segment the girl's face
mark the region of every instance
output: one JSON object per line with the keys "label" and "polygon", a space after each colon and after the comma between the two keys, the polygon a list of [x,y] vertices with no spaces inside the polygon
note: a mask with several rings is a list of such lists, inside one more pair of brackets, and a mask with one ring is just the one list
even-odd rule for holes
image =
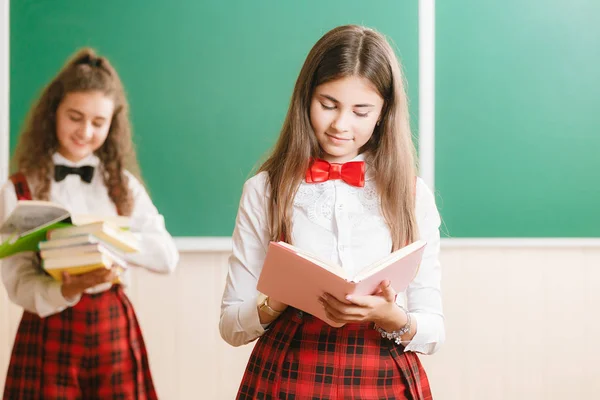
{"label": "girl's face", "polygon": [[348,76],[316,86],[312,97],[310,109],[310,121],[314,132],[327,161],[331,162],[342,163],[350,160],[357,156],[361,147],[369,140],[380,117],[384,101],[370,81],[364,78],[353,76]]}
{"label": "girl's face", "polygon": [[99,91],[91,91],[87,92],[69,92],[58,106],[56,118],[56,131],[59,144],[58,152],[70,161],[77,162],[87,157],[102,146],[106,139],[109,131],[114,109],[114,101],[103,93]]}

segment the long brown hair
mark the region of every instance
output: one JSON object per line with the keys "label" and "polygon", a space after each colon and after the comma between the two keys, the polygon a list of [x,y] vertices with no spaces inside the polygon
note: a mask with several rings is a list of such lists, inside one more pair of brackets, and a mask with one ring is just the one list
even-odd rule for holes
{"label": "long brown hair", "polygon": [[83,48],[74,54],[70,60],[64,65],[57,75],[43,90],[39,98],[32,107],[20,136],[11,165],[13,171],[21,171],[36,184],[33,195],[36,199],[48,200],[54,166],[52,156],[57,150],[59,145],[56,133],[56,113],[59,105],[68,93],[75,92],[99,91],[114,100],[114,110],[107,139],[95,153],[100,158],[103,178],[111,199],[121,214],[130,215],[133,205],[133,199],[128,187],[128,179],[124,172],[126,168],[139,178],[139,168],[132,140],[129,110],[122,83],[116,71],[106,58],[97,56],[93,49]]}
{"label": "long brown hair", "polygon": [[314,46],[308,54],[295,85],[290,104],[279,138],[271,155],[259,169],[268,173],[270,185],[269,216],[271,227],[271,240],[278,240],[282,237],[291,240],[292,225],[291,218],[294,196],[309,166],[310,158],[321,157],[321,150],[310,123],[310,104],[315,88],[324,83],[348,76],[355,76],[368,79],[374,86],[384,101],[380,122],[375,128],[372,137],[360,151],[368,154],[368,163],[375,173],[375,183],[381,199],[381,210],[391,232],[393,249],[397,249],[414,240],[418,235],[415,214],[415,150],[410,129],[407,96],[399,62],[393,50],[383,35],[371,29],[354,25],[336,27],[324,35]]}

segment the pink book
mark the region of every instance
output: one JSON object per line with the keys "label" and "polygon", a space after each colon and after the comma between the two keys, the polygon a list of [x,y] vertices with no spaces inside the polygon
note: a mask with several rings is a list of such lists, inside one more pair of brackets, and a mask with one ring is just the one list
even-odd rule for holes
{"label": "pink book", "polygon": [[257,285],[257,290],[266,295],[317,317],[335,327],[344,325],[327,319],[322,306],[319,302],[319,297],[326,292],[342,300],[347,294],[360,295],[374,294],[380,283],[385,280],[390,280],[392,286],[396,292],[403,292],[414,278],[420,265],[426,243],[420,240],[394,252],[380,260],[364,268],[354,276],[349,276],[340,266],[328,261],[324,261],[291,245],[284,242],[270,242],[266,258]]}

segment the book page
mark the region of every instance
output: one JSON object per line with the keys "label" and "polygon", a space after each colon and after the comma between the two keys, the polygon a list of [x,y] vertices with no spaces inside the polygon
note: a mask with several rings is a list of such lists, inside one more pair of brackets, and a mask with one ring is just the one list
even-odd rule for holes
{"label": "book page", "polygon": [[0,233],[5,234],[16,234],[20,236],[31,232],[69,217],[69,212],[61,206],[54,203],[42,201],[18,201],[17,206],[3,223],[0,229]]}
{"label": "book page", "polygon": [[103,222],[107,222],[121,229],[129,229],[131,225],[131,219],[126,216],[106,216],[87,214],[74,214],[71,218],[73,224],[77,226],[90,224],[95,223]]}
{"label": "book page", "polygon": [[424,246],[426,242],[419,240],[409,245],[402,248],[392,253],[380,260],[364,268],[357,273],[352,279],[353,282],[358,282],[371,275],[372,275],[398,260],[403,258]]}
{"label": "book page", "polygon": [[340,266],[332,262],[323,260],[314,255],[304,251],[296,247],[285,242],[279,242],[277,243],[289,249],[294,252],[300,256],[329,271],[345,279],[349,279],[344,269]]}

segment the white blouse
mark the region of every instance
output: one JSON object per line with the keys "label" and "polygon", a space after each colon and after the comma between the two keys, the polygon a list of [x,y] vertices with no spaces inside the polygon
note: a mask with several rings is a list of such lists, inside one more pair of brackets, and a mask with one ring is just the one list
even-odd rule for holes
{"label": "white blouse", "polygon": [[[2,279],[10,299],[26,310],[44,317],[57,313],[77,303],[81,296],[77,296],[73,301],[67,301],[61,294],[61,283],[41,272],[37,264],[37,259],[34,252],[23,252],[2,260]],[[163,216],[159,214],[142,184],[130,173],[126,172],[129,179],[129,187],[133,195],[134,205],[131,217],[131,231],[138,236],[141,246],[141,252],[125,256],[128,261],[156,272],[168,273],[173,271],[179,261],[179,255],[173,240],[165,228]],[[110,198],[99,169],[95,167],[93,179],[88,185],[77,175],[71,174],[59,182],[52,181],[49,200],[65,206],[72,214],[88,214],[112,216],[117,215],[116,207]],[[0,220],[4,220],[16,206],[17,200],[13,183],[9,180],[0,190]],[[56,152],[53,156],[54,163],[75,167],[86,165],[97,167],[101,162],[94,154],[76,163],[69,161]],[[111,284],[103,284],[86,291],[91,293],[109,289]],[[130,281],[129,272],[125,271],[121,277],[125,286]],[[32,193],[35,188],[29,183]]]}
{"label": "white blouse", "polygon": [[[302,182],[294,200],[292,223],[292,240],[293,244],[323,258],[336,262],[352,274],[390,253],[392,246],[392,241],[389,229],[380,211],[380,202],[373,177],[367,163],[365,187],[361,188],[351,186],[340,180],[332,180],[317,184]],[[262,268],[270,238],[267,211],[270,194],[267,173],[262,172],[248,180],[244,186],[233,236],[233,252],[229,260],[229,270],[221,307],[220,330],[222,338],[232,345],[237,346],[253,341],[265,332],[258,317],[256,284]],[[431,354],[437,350],[445,337],[444,320],[440,285],[441,269],[439,260],[440,240],[439,228],[440,219],[433,194],[422,180],[418,178],[416,190],[416,217],[421,238],[427,242],[421,266],[417,275],[404,294],[398,296],[397,302],[408,309],[412,318],[417,321],[417,332],[405,350]],[[364,160],[364,156],[360,155],[353,160]]]}

